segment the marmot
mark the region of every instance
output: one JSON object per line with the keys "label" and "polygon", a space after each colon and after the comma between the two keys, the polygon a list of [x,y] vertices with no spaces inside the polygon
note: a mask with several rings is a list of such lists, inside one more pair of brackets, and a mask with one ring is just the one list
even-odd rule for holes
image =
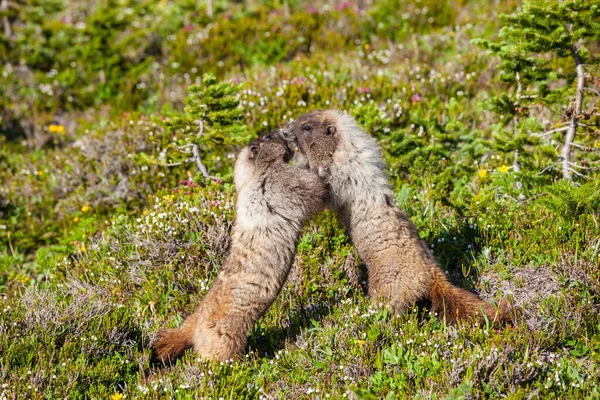
{"label": "marmot", "polygon": [[193,346],[197,354],[207,360],[229,360],[243,353],[247,342],[247,336],[254,323],[262,316],[275,300],[288,276],[296,251],[297,242],[304,223],[323,209],[327,191],[321,178],[310,171],[287,165],[293,153],[279,131],[274,131],[246,145],[241,151],[234,166],[234,179],[237,195],[237,213],[233,228],[230,252],[212,286],[194,313],[186,318],[179,328],[163,330],[154,346],[156,360],[169,361],[181,355],[184,350]]}
{"label": "marmot", "polygon": [[430,300],[432,310],[452,324],[458,318],[484,320],[483,313],[492,321],[507,321],[510,317],[509,307],[502,304],[499,309],[479,299],[475,294],[454,286],[449,282],[425,243],[419,236],[416,227],[409,217],[397,207],[385,171],[385,165],[377,141],[359,127],[352,117],[337,111],[329,110],[310,112],[289,123],[282,131],[285,137],[295,143],[308,159],[309,168],[325,179],[329,187],[328,206],[335,211],[351,238],[359,255],[368,267],[368,293],[373,298],[383,298],[395,313],[399,313],[415,302],[421,300]]}

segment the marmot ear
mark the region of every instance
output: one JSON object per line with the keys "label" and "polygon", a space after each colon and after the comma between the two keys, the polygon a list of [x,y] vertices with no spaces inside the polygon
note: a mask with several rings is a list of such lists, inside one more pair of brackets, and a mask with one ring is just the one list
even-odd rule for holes
{"label": "marmot ear", "polygon": [[326,133],[328,136],[332,136],[336,131],[336,129],[335,125],[328,125],[326,129]]}
{"label": "marmot ear", "polygon": [[251,145],[249,151],[250,149],[250,159],[252,159],[256,157],[258,155],[259,147],[255,145]]}

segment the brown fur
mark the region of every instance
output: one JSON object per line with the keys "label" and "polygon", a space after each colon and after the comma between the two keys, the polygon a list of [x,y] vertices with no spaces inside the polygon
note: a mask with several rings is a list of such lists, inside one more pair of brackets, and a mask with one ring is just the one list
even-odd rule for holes
{"label": "brown fur", "polygon": [[198,355],[205,359],[226,360],[234,358],[244,352],[248,334],[256,320],[262,316],[278,295],[287,277],[293,261],[300,232],[306,220],[322,210],[327,191],[321,179],[314,173],[288,165],[292,153],[286,142],[278,132],[272,132],[247,145],[239,154],[234,171],[234,178],[237,194],[237,213],[233,231],[230,253],[214,283],[194,313],[187,318],[179,328],[163,330],[157,342],[153,346],[157,360],[170,361],[178,357],[188,348],[193,347]]}
{"label": "brown fur", "polygon": [[359,128],[353,118],[336,111],[316,111],[301,116],[289,124],[283,131],[288,140],[294,140],[300,149],[308,158],[309,167],[325,179],[330,188],[329,207],[335,210],[350,236],[360,256],[367,265],[369,277],[369,294],[374,298],[382,298],[398,314],[418,300],[431,300],[433,311],[452,324],[458,319],[474,319],[482,321],[487,317],[491,321],[504,321],[510,318],[508,307],[504,304],[498,309],[480,299],[474,294],[454,286],[448,281],[424,242],[420,239],[416,227],[409,217],[396,206],[385,172],[385,166],[376,140]]}

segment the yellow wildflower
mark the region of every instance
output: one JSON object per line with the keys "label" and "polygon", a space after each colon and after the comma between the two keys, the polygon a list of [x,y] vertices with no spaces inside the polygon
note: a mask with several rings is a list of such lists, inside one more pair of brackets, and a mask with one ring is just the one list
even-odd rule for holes
{"label": "yellow wildflower", "polygon": [[123,395],[122,394],[117,392],[117,393],[114,394],[110,396],[110,399],[113,400],[121,400],[123,399]]}
{"label": "yellow wildflower", "polygon": [[78,217],[74,217],[73,219],[73,223],[74,221],[75,223],[79,221],[79,218]]}
{"label": "yellow wildflower", "polygon": [[478,175],[480,178],[484,178],[487,174],[487,170],[483,169],[478,171]]}
{"label": "yellow wildflower", "polygon": [[146,209],[143,210],[143,215],[147,215],[148,214],[148,210]]}
{"label": "yellow wildflower", "polygon": [[499,170],[501,173],[505,173],[508,172],[509,168],[509,167],[505,165],[501,165],[503,166],[500,166]]}
{"label": "yellow wildflower", "polygon": [[364,48],[368,50],[370,47],[370,45],[369,44],[365,44],[364,47]]}
{"label": "yellow wildflower", "polygon": [[65,131],[65,130],[64,126],[60,125],[51,124],[50,126],[49,124],[48,130],[52,133],[64,133]]}
{"label": "yellow wildflower", "polygon": [[26,283],[29,281],[29,277],[27,276],[23,276],[23,277],[19,279],[21,283],[25,284]]}
{"label": "yellow wildflower", "polygon": [[80,248],[80,250],[83,254],[84,253],[86,252],[86,248],[84,244],[82,244]]}
{"label": "yellow wildflower", "polygon": [[81,209],[81,211],[85,213],[86,212],[90,210],[90,206],[88,205],[84,205]]}

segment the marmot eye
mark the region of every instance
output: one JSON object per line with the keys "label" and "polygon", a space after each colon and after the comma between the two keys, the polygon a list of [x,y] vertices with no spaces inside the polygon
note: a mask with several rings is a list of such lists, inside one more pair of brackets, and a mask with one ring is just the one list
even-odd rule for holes
{"label": "marmot eye", "polygon": [[272,136],[271,138],[271,134],[267,134],[265,137],[265,141],[267,141],[267,142],[271,140]]}
{"label": "marmot eye", "polygon": [[307,125],[304,125],[302,129],[306,131],[311,131],[312,127],[311,129],[311,126]]}

